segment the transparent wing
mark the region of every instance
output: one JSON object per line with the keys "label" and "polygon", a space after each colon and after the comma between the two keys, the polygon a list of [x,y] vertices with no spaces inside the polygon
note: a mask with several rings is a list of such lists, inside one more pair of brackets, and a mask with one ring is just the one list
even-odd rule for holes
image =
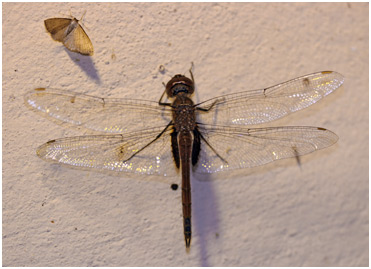
{"label": "transparent wing", "polygon": [[44,21],[44,22],[46,29],[51,35],[54,40],[61,42],[63,42],[64,39],[66,34],[66,31],[72,20],[73,19],[63,18],[51,18]]}
{"label": "transparent wing", "polygon": [[[104,170],[120,172],[130,172],[134,173],[167,176],[175,176],[177,173],[176,167],[173,161],[171,147],[170,130],[164,132],[160,138],[155,141],[143,150],[139,152],[138,151],[155,139],[163,130],[162,128],[154,128],[139,132],[131,133],[124,135],[115,134],[109,135],[99,135],[71,137],[52,140],[40,146],[37,150],[37,155],[44,160],[82,168],[90,168],[94,170]],[[134,157],[131,156],[138,152]]]}
{"label": "transparent wing", "polygon": [[94,49],[91,41],[88,36],[80,25],[78,24],[71,32],[71,33],[67,35],[63,41],[63,44],[71,51],[80,53],[84,55],[87,55],[92,56],[94,53]]}
{"label": "transparent wing", "polygon": [[201,146],[201,151],[199,161],[195,168],[195,172],[202,173],[210,173],[232,169],[245,168],[249,168],[262,165],[277,160],[304,155],[323,148],[333,145],[338,139],[337,135],[330,131],[323,128],[315,127],[282,127],[260,128],[228,127],[201,125],[199,127],[204,137],[215,151],[203,142]]}
{"label": "transparent wing", "polygon": [[211,109],[207,112],[199,112],[199,121],[206,124],[226,125],[235,124],[241,124],[245,125],[266,123],[283,117],[291,113],[307,107],[315,103],[341,86],[344,81],[344,77],[338,73],[330,71],[324,71],[300,77],[265,89],[248,91],[225,95],[200,103],[199,106],[206,109]]}
{"label": "transparent wing", "polygon": [[165,107],[159,106],[157,102],[131,99],[107,99],[71,92],[54,89],[38,88],[26,94],[24,98],[27,106],[32,110],[59,124],[65,124],[79,126],[99,132],[114,133],[123,133],[131,131],[140,130],[162,126],[166,126],[171,121],[171,110]]}

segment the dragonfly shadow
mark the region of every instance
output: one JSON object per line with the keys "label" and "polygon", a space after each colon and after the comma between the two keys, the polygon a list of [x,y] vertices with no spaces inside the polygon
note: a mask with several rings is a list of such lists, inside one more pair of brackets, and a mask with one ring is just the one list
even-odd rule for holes
{"label": "dragonfly shadow", "polygon": [[208,247],[210,244],[209,240],[215,236],[218,237],[219,229],[219,216],[218,203],[212,180],[210,174],[193,174],[193,184],[192,188],[195,190],[193,194],[193,205],[194,224],[199,235],[199,239],[201,266],[210,266],[208,262]]}
{"label": "dragonfly shadow", "polygon": [[87,74],[89,78],[93,80],[98,84],[102,83],[101,82],[99,74],[90,56],[86,56],[78,54],[79,53],[72,52],[65,48],[65,50],[73,62],[77,65]]}

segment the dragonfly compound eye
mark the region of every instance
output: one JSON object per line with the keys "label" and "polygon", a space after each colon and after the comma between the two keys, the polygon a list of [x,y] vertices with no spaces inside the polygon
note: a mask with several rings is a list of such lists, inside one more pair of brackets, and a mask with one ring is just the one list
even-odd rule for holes
{"label": "dragonfly compound eye", "polygon": [[177,74],[166,84],[166,92],[169,97],[173,97],[177,95],[180,92],[185,92],[191,95],[194,91],[194,84],[192,80],[188,78],[183,75]]}

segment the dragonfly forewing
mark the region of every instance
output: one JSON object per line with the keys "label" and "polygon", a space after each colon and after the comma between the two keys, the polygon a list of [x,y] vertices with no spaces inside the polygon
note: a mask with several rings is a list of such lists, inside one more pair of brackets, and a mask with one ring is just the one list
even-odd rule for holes
{"label": "dragonfly forewing", "polygon": [[200,111],[198,118],[199,121],[206,124],[225,125],[236,124],[245,125],[260,124],[273,121],[283,117],[291,113],[305,108],[315,103],[338,88],[344,82],[344,78],[341,74],[330,71],[325,71],[307,75],[264,89],[246,91],[222,96],[200,103],[199,106],[205,109],[211,109],[207,112]]}
{"label": "dragonfly forewing", "polygon": [[30,109],[59,124],[66,124],[70,126],[76,126],[85,128],[92,131],[106,133],[123,133],[157,127],[167,125],[171,119],[171,109],[159,106],[158,102],[132,99],[117,99],[103,98],[72,92],[48,88],[38,88],[26,94],[24,98],[26,104]]}

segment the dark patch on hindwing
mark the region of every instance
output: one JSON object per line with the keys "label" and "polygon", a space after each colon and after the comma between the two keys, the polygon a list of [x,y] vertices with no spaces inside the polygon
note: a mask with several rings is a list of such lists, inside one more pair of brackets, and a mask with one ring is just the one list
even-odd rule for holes
{"label": "dark patch on hindwing", "polygon": [[197,128],[197,126],[193,131],[194,138],[193,139],[192,156],[192,165],[194,166],[197,164],[200,152],[201,146],[201,137],[199,132]]}
{"label": "dark patch on hindwing", "polygon": [[179,150],[177,137],[178,135],[174,127],[172,134],[171,132],[171,142],[173,157],[176,166],[179,170],[180,165],[180,161]]}

